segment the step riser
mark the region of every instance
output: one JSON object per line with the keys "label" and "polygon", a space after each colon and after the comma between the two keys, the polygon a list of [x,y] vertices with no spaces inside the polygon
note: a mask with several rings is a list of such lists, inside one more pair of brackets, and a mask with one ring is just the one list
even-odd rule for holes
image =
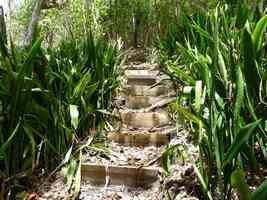
{"label": "step riser", "polygon": [[106,170],[105,166],[101,165],[91,164],[85,164],[85,163],[81,165],[81,175],[83,180],[87,180],[91,182],[91,184],[96,185],[105,185],[106,183],[106,179],[108,176],[109,180],[109,185],[125,185],[131,187],[148,187],[156,181],[157,181],[158,177],[158,170],[154,168],[142,168],[127,166],[129,167],[115,166],[109,166],[107,170]]}
{"label": "step riser", "polygon": [[170,121],[167,112],[163,112],[157,113],[154,112],[150,113],[139,113],[130,112],[126,113],[121,113],[122,123],[129,127],[140,128],[150,128],[164,125],[169,123]]}
{"label": "step riser", "polygon": [[160,146],[168,144],[169,140],[169,137],[165,136],[152,137],[148,136],[144,136],[136,138],[136,137],[128,135],[124,136],[119,136],[115,138],[113,138],[113,141],[125,146],[135,146],[140,147],[153,146],[160,147]]}
{"label": "step riser", "polygon": [[157,81],[156,79],[152,78],[145,79],[139,78],[131,78],[133,79],[128,79],[127,82],[128,85],[134,85],[147,86],[154,85]]}
{"label": "step riser", "polygon": [[161,100],[161,98],[152,97],[138,96],[129,96],[127,97],[126,106],[129,108],[133,109],[137,109],[146,108],[152,105]]}
{"label": "step riser", "polygon": [[167,133],[158,132],[154,132],[148,133],[150,132],[144,133],[127,133],[113,132],[108,134],[108,139],[118,143],[125,146],[136,146],[140,147],[153,146],[157,146],[157,147],[168,144],[171,138],[176,134],[176,130],[172,130]]}
{"label": "step riser", "polygon": [[172,88],[170,88],[163,86],[158,86],[151,88],[149,87],[151,86],[140,86],[134,85],[132,86],[126,86],[127,94],[134,96],[148,96],[155,97],[166,94],[173,93],[173,92]]}
{"label": "step riser", "polygon": [[152,85],[156,83],[157,81],[158,76],[157,76],[159,73],[159,71],[143,70],[127,70],[126,69],[125,74],[127,80],[127,84],[130,85]]}

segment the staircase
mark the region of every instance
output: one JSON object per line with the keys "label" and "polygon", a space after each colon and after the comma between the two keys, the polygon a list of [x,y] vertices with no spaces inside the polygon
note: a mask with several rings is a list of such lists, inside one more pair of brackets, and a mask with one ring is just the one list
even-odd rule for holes
{"label": "staircase", "polygon": [[161,154],[164,149],[164,145],[168,144],[171,138],[176,136],[177,131],[174,124],[171,119],[167,110],[167,104],[174,100],[175,96],[170,83],[160,81],[166,77],[160,73],[156,65],[145,63],[139,64],[132,64],[125,66],[122,87],[124,93],[120,95],[125,99],[125,102],[118,111],[120,117],[120,121],[117,128],[107,134],[108,140],[110,141],[109,148],[111,151],[109,158],[86,156],[83,158],[83,162],[81,166],[81,175],[84,182],[88,183],[86,188],[82,187],[81,190],[82,194],[81,199],[105,199],[109,200],[116,199],[160,199],[160,188]]}

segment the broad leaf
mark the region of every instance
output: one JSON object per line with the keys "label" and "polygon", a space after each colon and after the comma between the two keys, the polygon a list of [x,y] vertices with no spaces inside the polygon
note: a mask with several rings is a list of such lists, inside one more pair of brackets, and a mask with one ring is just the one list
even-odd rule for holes
{"label": "broad leaf", "polygon": [[253,133],[253,132],[257,126],[258,126],[261,121],[262,120],[259,120],[249,124],[242,128],[234,139],[234,140],[229,148],[229,149],[226,154],[225,159],[224,166],[232,161],[237,155],[240,151],[243,144],[247,142],[250,137]]}
{"label": "broad leaf", "polygon": [[247,183],[245,178],[245,174],[243,170],[239,169],[238,169],[234,171],[231,176],[231,183],[232,187],[236,188],[238,191],[240,196],[240,200],[251,200],[251,193],[249,189],[249,185]]}
{"label": "broad leaf", "polygon": [[266,15],[262,17],[257,23],[252,35],[252,37],[255,48],[256,53],[260,51],[262,47],[263,43],[263,34],[267,26],[267,15]]}
{"label": "broad leaf", "polygon": [[75,130],[76,128],[77,130],[79,123],[79,113],[78,106],[76,105],[69,105],[71,119],[71,123]]}

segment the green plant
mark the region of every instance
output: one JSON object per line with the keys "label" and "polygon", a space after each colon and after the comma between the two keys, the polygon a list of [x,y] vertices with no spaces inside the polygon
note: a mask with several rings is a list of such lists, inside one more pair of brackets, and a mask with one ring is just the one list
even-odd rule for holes
{"label": "green plant", "polygon": [[[17,191],[17,184],[22,173],[26,176],[30,175],[33,170],[39,167],[52,168],[56,166],[62,159],[62,155],[74,144],[82,138],[87,136],[93,130],[104,128],[105,122],[108,118],[104,113],[112,110],[112,100],[114,91],[119,84],[118,77],[119,70],[117,68],[120,63],[120,54],[116,42],[111,43],[95,36],[90,32],[86,35],[78,39],[63,39],[59,47],[51,49],[45,49],[41,48],[41,39],[37,40],[29,50],[19,50],[11,43],[10,49],[2,42],[0,42],[0,68],[1,72],[0,79],[0,176],[4,178],[8,185],[12,190],[11,195],[12,199]],[[51,160],[51,157],[56,158]],[[75,191],[77,194],[77,187]]]}
{"label": "green plant", "polygon": [[[73,115],[69,115],[68,121],[79,134],[78,136],[83,136],[88,127],[96,127],[102,123],[104,119],[104,116],[101,110],[110,110],[112,107],[112,103],[113,93],[115,89],[119,84],[118,78],[119,72],[117,67],[119,63],[119,53],[116,44],[108,44],[103,40],[94,38],[90,32],[84,41],[70,39],[69,42],[64,41],[57,50],[49,50],[49,59],[48,64],[50,67],[47,74],[49,80],[48,85],[49,90],[53,93],[55,100],[60,99],[58,106],[53,112],[56,116],[61,112],[65,113],[65,110],[70,110]],[[78,115],[79,115],[78,120],[73,117]],[[57,105],[56,101],[53,105]]]}
{"label": "green plant", "polygon": [[265,181],[253,192],[251,192],[245,178],[245,174],[243,170],[237,169],[232,173],[231,180],[231,185],[238,190],[239,194],[241,200],[262,200],[266,199],[267,195],[267,182]]}
{"label": "green plant", "polygon": [[[256,158],[256,144],[260,144],[262,154],[266,155],[266,132],[263,127],[266,119],[266,108],[263,99],[263,86],[266,82],[265,77],[265,63],[263,43],[263,36],[266,26],[266,16],[262,17],[255,26],[247,20],[254,20],[253,16],[247,15],[241,20],[228,4],[220,3],[215,9],[210,9],[205,12],[200,12],[192,16],[185,16],[188,24],[184,26],[184,38],[177,37],[177,47],[175,52],[177,56],[173,57],[171,61],[165,61],[169,73],[187,86],[191,86],[190,98],[181,94],[180,102],[171,105],[173,110],[185,116],[191,124],[191,131],[194,135],[195,141],[198,145],[200,153],[199,161],[196,165],[195,169],[203,189],[209,200],[215,198],[230,199],[232,194],[231,179],[232,173],[238,168],[245,171],[249,168],[254,171],[258,171],[260,163],[267,158],[261,157],[262,161]],[[185,98],[190,105],[186,108],[181,105]],[[244,10],[244,4],[242,8],[236,7],[234,11]]]}
{"label": "green plant", "polygon": [[11,51],[9,51],[5,44],[1,41],[0,54],[0,68],[1,72],[0,81],[0,101],[1,105],[0,114],[1,118],[0,125],[0,161],[1,165],[0,169],[1,175],[7,177],[11,176],[11,182],[22,172],[28,173],[35,168],[39,161],[38,158],[38,145],[42,146],[43,137],[43,133],[48,131],[46,122],[47,123],[50,116],[46,108],[39,104],[38,99],[39,96],[45,96],[46,91],[42,89],[37,77],[32,73],[36,64],[36,60],[40,54],[40,50],[41,40],[37,40],[30,50],[26,50],[18,53],[11,42]]}

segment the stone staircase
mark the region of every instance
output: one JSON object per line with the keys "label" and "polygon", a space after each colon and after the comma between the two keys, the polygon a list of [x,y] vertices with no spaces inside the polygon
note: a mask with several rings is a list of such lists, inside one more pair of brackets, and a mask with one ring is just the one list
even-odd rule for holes
{"label": "stone staircase", "polygon": [[[172,121],[167,110],[167,104],[176,99],[170,83],[166,82],[161,83],[161,80],[165,78],[156,67],[158,66],[145,63],[140,64],[125,66],[122,88],[124,92],[122,95],[125,100],[125,104],[119,109],[118,113],[121,120],[116,130],[112,131],[107,134],[108,139],[111,143],[111,158],[107,159],[96,159],[88,158],[84,160],[81,166],[81,172],[82,180],[106,189],[115,186],[125,186],[133,188],[142,187],[144,190],[150,187],[159,187],[159,174],[161,167],[161,153],[164,149],[164,145],[168,144],[171,138],[176,136],[177,132],[175,125]],[[146,151],[151,152],[146,154]]]}

